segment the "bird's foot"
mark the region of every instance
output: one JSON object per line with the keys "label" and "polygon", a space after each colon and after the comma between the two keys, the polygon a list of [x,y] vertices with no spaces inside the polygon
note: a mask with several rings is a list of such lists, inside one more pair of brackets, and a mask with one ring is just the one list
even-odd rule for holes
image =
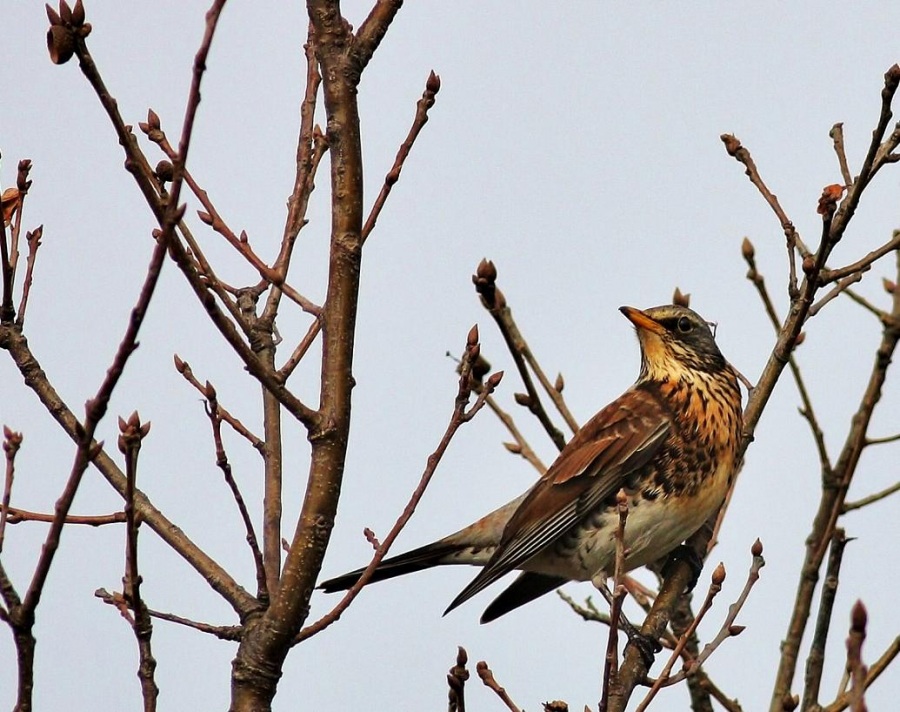
{"label": "bird's foot", "polygon": [[657,640],[650,636],[643,634],[632,628],[631,632],[626,631],[629,638],[626,648],[630,645],[634,645],[637,649],[648,672],[655,661],[655,655],[662,650],[662,646]]}
{"label": "bird's foot", "polygon": [[668,576],[672,566],[679,561],[683,561],[691,567],[692,576],[686,587],[686,591],[691,592],[696,585],[702,571],[704,562],[692,547],[682,544],[675,549],[670,553],[667,561],[663,568],[663,575]]}

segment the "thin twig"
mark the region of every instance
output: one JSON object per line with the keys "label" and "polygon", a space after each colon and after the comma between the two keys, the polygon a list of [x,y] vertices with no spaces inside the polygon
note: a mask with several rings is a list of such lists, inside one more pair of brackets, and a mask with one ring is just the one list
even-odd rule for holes
{"label": "thin twig", "polygon": [[[366,241],[373,230],[383,207],[394,185],[398,181],[403,166],[417,137],[428,120],[428,111],[434,104],[436,95],[440,88],[440,78],[432,71],[426,83],[426,88],[417,104],[412,126],[397,152],[394,163],[386,175],[381,189],[362,228],[360,235],[362,243]],[[318,319],[310,325],[308,332],[279,372],[279,377],[284,380],[292,373],[322,329],[322,319]]]}
{"label": "thin twig", "polygon": [[840,568],[844,549],[848,541],[843,529],[836,529],[832,537],[826,575],[823,585],[814,635],[806,665],[804,691],[801,710],[805,712],[819,707],[818,699],[825,658],[825,650],[831,622],[831,617],[839,581]]}
{"label": "thin twig", "polygon": [[3,493],[0,502],[0,553],[2,553],[6,525],[8,520],[12,523],[10,506],[11,493],[14,480],[16,455],[21,446],[23,438],[22,434],[11,429],[4,424],[3,429],[3,448],[5,456],[5,473]]}
{"label": "thin twig", "polygon": [[833,139],[833,145],[839,164],[840,170],[843,180],[845,186],[851,186],[853,179],[848,164],[844,145],[843,128],[843,123],[838,123],[834,124],[828,135]]}
{"label": "thin twig", "polygon": [[636,712],[644,712],[662,687],[669,683],[671,670],[681,655],[703,618],[710,609],[715,598],[721,590],[726,574],[724,564],[720,563],[713,573],[710,585],[703,603],[686,630],[680,635],[675,648],[645,697],[636,709]]}
{"label": "thin twig", "polygon": [[[94,527],[125,522],[125,515],[123,511],[117,511],[109,514],[101,515],[68,515],[64,524],[93,526]],[[13,525],[29,521],[48,523],[52,522],[55,515],[48,513],[36,512],[13,507],[8,507],[8,523]]]}
{"label": "thin twig", "polygon": [[457,656],[455,664],[448,672],[447,679],[449,688],[448,695],[448,712],[465,712],[465,697],[464,692],[465,684],[470,675],[466,666],[468,659],[467,652],[462,646],[458,646]]}
{"label": "thin twig", "polygon": [[206,388],[207,405],[206,412],[211,423],[216,457],[216,464],[221,470],[238,508],[246,533],[246,540],[251,551],[255,566],[257,582],[257,597],[264,605],[269,599],[269,593],[265,566],[252,521],[244,500],[233,476],[232,470],[225,451],[221,435],[221,421],[216,391],[208,382]]}
{"label": "thin twig", "polygon": [[509,413],[502,409],[493,397],[488,397],[486,401],[487,405],[508,430],[515,442],[503,444],[509,452],[520,455],[527,461],[542,475],[546,472],[546,466],[540,459],[517,427],[513,418]]}
{"label": "thin twig", "polygon": [[[614,582],[609,618],[609,629],[604,660],[604,669],[601,684],[600,712],[607,712],[611,687],[618,684],[618,632],[625,593],[625,589],[622,583],[625,569],[625,530],[628,513],[628,498],[624,489],[620,489],[616,497],[618,520],[615,536]],[[595,585],[605,585],[603,579],[605,571]]]}
{"label": "thin twig", "polygon": [[841,268],[824,270],[820,276],[820,284],[825,285],[831,282],[837,281],[854,274],[854,273],[866,271],[871,268],[872,264],[889,253],[900,248],[900,230],[894,230],[891,240],[882,245],[855,262]]}
{"label": "thin twig", "polygon": [[[264,442],[247,428],[242,422],[217,402],[217,417],[228,424],[235,432],[245,438],[256,451],[263,453]],[[207,397],[206,384],[201,384],[194,374],[189,363],[185,361],[175,354],[174,361],[176,370],[205,398]]]}
{"label": "thin twig", "polygon": [[879,501],[899,491],[900,491],[900,482],[898,482],[880,491],[873,494],[852,502],[845,502],[842,507],[842,514],[853,510],[858,509]]}
{"label": "thin twig", "polygon": [[886,312],[874,305],[854,290],[848,289],[842,293],[863,308],[871,313],[883,323],[887,317]]}
{"label": "thin twig", "polygon": [[491,670],[485,661],[479,661],[476,666],[476,671],[485,686],[494,691],[501,700],[506,706],[510,712],[522,712],[519,707],[515,704],[506,691],[496,680]]}
{"label": "thin twig", "polygon": [[133,613],[131,624],[138,644],[139,656],[138,676],[141,683],[144,712],[155,712],[159,690],[155,680],[156,661],[152,653],[152,623],[142,599],[140,589],[142,581],[138,566],[138,521],[135,515],[134,500],[135,496],[138,458],[143,438],[150,432],[150,422],[142,424],[136,410],[127,421],[119,417],[120,435],[118,441],[120,451],[125,455],[127,480],[124,509],[126,521],[126,563],[123,587],[125,598]]}
{"label": "thin twig", "polygon": [[734,135],[724,134],[720,138],[724,143],[727,153],[745,166],[745,173],[753,184],[759,191],[776,216],[783,230],[788,248],[789,270],[789,296],[793,299],[798,294],[797,275],[794,251],[798,251],[803,259],[810,254],[795,227],[781,206],[776,195],[769,190],[762,178],[749,152]]}
{"label": "thin twig", "polygon": [[900,433],[890,436],[871,438],[867,438],[866,445],[882,444],[886,444],[895,442],[900,441]]}
{"label": "thin twig", "polygon": [[21,327],[24,323],[25,314],[33,280],[33,275],[38,248],[40,247],[43,230],[42,224],[34,230],[26,233],[26,240],[29,250],[26,263],[26,269],[22,293],[16,318],[16,324]]}
{"label": "thin twig", "polygon": [[405,139],[401,144],[391,168],[386,175],[380,191],[363,226],[362,236],[363,242],[373,230],[383,207],[394,185],[398,181],[404,164],[419,134],[429,118],[428,112],[434,105],[436,96],[440,89],[441,83],[438,75],[431,71],[426,81],[426,87],[421,97],[417,103],[413,123]]}
{"label": "thin twig", "polygon": [[[881,656],[869,666],[865,681],[865,688],[868,689],[875,681],[888,667],[900,653],[900,636],[896,636]],[[849,706],[851,694],[848,691],[843,693],[833,702],[821,710],[823,712],[841,712]]]}
{"label": "thin twig", "polygon": [[56,503],[54,520],[50,527],[37,565],[22,605],[24,610],[31,616],[40,600],[41,593],[55,555],[66,518],[86,468],[99,451],[100,446],[94,443],[93,435],[99,422],[105,414],[110,397],[123,373],[129,357],[137,347],[137,337],[159,279],[166,252],[165,244],[161,240],[154,248],[142,289],[130,316],[129,324],[105,377],[96,394],[86,405],[86,418],[80,429],[77,451],[70,474],[62,494]]}
{"label": "thin twig", "polygon": [[702,679],[699,684],[728,712],[743,712],[743,708],[738,704],[737,700],[731,698],[722,691],[707,675],[703,674]]}
{"label": "thin twig", "polygon": [[867,708],[864,699],[866,687],[865,682],[868,671],[862,659],[862,646],[866,638],[867,614],[865,607],[861,601],[857,601],[852,610],[850,631],[847,641],[847,669],[850,675],[851,685],[849,692],[849,698],[851,712],[866,712]]}
{"label": "thin twig", "polygon": [[738,635],[744,630],[744,626],[734,624],[738,614],[743,607],[753,587],[758,580],[761,568],[766,564],[762,554],[763,548],[761,542],[757,539],[751,548],[752,561],[745,584],[736,601],[729,606],[728,612],[719,631],[712,641],[706,644],[695,660],[688,664],[678,673],[666,680],[664,686],[669,686],[677,683],[684,679],[702,666],[705,662],[725,640]]}
{"label": "thin twig", "polygon": [[469,405],[474,385],[471,378],[471,370],[480,352],[477,326],[473,326],[468,335],[466,350],[461,364],[458,389],[451,418],[443,436],[434,452],[428,457],[426,466],[419,481],[406,506],[385,538],[378,546],[372,559],[360,577],[333,609],[319,620],[300,631],[293,642],[298,643],[320,632],[339,619],[371,577],[394,541],[413,515],[441,460],[456,432],[464,424],[470,421],[484,405],[487,398],[499,384],[504,372],[497,372],[487,378],[473,405]]}
{"label": "thin twig", "polygon": [[[184,626],[216,637],[222,640],[233,641],[241,641],[243,626],[218,626],[196,621],[172,614],[147,608],[147,613],[154,618]],[[94,595],[105,603],[119,608],[126,607],[125,598],[121,593],[115,592],[111,593],[103,588],[95,590]]]}
{"label": "thin twig", "polygon": [[815,317],[824,306],[849,288],[851,285],[861,281],[863,275],[863,271],[857,271],[842,279],[838,280],[833,288],[810,307],[808,314],[809,318]]}
{"label": "thin twig", "polygon": [[[248,592],[217,562],[196,545],[185,533],[172,522],[141,492],[137,490],[134,503],[143,521],[167,544],[177,553],[240,615],[246,615],[259,607],[258,601]],[[19,329],[0,325],[0,348],[7,350],[20,373],[26,386],[31,389],[45,409],[56,419],[64,433],[77,444],[82,433],[82,425],[65,401],[61,398],[50,382],[46,373]],[[102,448],[94,455],[93,464],[113,488],[124,498],[126,476]]]}
{"label": "thin twig", "polygon": [[516,399],[519,404],[525,406],[538,420],[556,447],[560,450],[565,446],[566,439],[562,433],[552,422],[543,405],[533,382],[527,365],[530,359],[526,357],[530,350],[513,318],[512,313],[501,290],[496,285],[497,269],[491,261],[483,259],[478,266],[472,280],[484,306],[494,319],[502,335],[522,380],[527,393],[518,395]]}

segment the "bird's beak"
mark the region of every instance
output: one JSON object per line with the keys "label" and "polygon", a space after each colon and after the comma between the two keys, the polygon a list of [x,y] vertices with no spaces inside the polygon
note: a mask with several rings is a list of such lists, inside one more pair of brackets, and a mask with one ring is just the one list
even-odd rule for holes
{"label": "bird's beak", "polygon": [[664,327],[644,312],[636,308],[628,306],[621,306],[620,311],[639,329],[644,330],[659,334],[665,331]]}

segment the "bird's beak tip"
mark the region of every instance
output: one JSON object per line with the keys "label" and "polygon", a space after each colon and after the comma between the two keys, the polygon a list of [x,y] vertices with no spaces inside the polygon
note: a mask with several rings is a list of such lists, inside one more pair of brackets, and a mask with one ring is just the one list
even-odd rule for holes
{"label": "bird's beak tip", "polygon": [[637,328],[644,329],[656,332],[660,331],[661,327],[656,321],[641,310],[630,306],[621,306],[620,310]]}

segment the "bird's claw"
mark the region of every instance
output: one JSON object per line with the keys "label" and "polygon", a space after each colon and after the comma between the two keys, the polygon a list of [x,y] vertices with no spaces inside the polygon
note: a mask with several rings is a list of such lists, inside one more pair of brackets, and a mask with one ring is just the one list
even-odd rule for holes
{"label": "bird's claw", "polygon": [[667,561],[663,568],[663,575],[668,576],[673,565],[679,561],[683,561],[689,565],[691,569],[691,578],[686,587],[686,591],[691,592],[696,585],[702,571],[704,562],[694,549],[686,544],[682,544],[675,549],[670,553]]}
{"label": "bird's claw", "polygon": [[630,645],[634,645],[638,651],[647,670],[651,668],[655,660],[655,655],[662,650],[662,646],[657,640],[650,636],[635,631],[629,638],[626,648]]}

